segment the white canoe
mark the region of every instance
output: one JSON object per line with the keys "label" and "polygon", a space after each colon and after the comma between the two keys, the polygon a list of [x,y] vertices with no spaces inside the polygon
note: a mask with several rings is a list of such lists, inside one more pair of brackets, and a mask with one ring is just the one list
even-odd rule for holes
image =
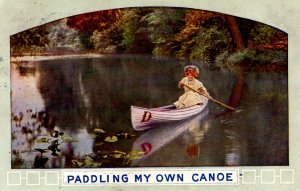
{"label": "white canoe", "polygon": [[204,134],[207,133],[209,126],[204,125],[204,120],[209,112],[207,108],[204,111],[197,115],[188,119],[171,123],[165,124],[166,125],[161,124],[154,128],[147,131],[137,138],[133,144],[132,151],[138,151],[143,152],[143,155],[139,158],[132,161],[132,166],[139,166],[142,164],[149,166],[145,164],[154,164],[154,161],[148,162],[144,160],[154,153],[160,150],[166,146],[176,138],[184,133],[188,130],[195,127]]}
{"label": "white canoe", "polygon": [[196,105],[189,107],[181,109],[168,109],[164,107],[152,108],[145,108],[133,106],[131,106],[131,119],[132,125],[135,130],[140,131],[148,129],[159,124],[169,122],[183,120],[189,118],[198,114],[205,110],[205,107],[206,109],[208,103],[208,99],[204,97],[204,101],[202,105]]}

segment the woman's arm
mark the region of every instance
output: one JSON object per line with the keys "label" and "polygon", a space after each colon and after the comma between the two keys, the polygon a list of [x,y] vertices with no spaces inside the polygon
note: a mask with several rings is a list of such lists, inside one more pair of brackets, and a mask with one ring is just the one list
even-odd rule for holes
{"label": "woman's arm", "polygon": [[181,80],[178,84],[179,89],[180,88],[184,88],[183,87],[185,83],[185,79],[184,78],[182,79]]}
{"label": "woman's arm", "polygon": [[209,94],[207,90],[199,80],[199,86],[198,91],[199,91],[205,95],[209,96]]}

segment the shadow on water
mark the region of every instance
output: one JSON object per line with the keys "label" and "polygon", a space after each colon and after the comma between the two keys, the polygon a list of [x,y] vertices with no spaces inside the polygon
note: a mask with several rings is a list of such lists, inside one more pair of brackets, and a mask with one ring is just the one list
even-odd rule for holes
{"label": "shadow on water", "polygon": [[[208,109],[207,109],[198,115],[189,119],[178,122],[175,122],[167,124],[162,124],[159,126],[149,130],[145,133],[138,137],[134,143],[132,150],[139,151],[143,153],[143,154],[140,158],[133,161],[132,166],[171,166],[177,164],[174,166],[186,166],[178,161],[178,157],[173,161],[171,157],[167,160],[157,160],[147,159],[157,152],[162,149],[179,136],[184,136],[184,144],[182,144],[185,150],[182,154],[180,151],[180,157],[184,157],[193,158],[199,156],[200,152],[200,143],[204,137],[205,133],[209,130],[209,125],[205,122],[205,118],[208,114]],[[177,151],[175,154],[179,154]],[[159,157],[162,154],[158,154]],[[204,121],[204,123],[201,122]]]}
{"label": "shadow on water", "polygon": [[227,165],[271,165],[289,165],[288,154],[288,115],[287,82],[287,71],[282,68],[277,68],[270,73],[270,67],[264,68],[255,68],[256,72],[250,72],[249,70],[238,67],[235,71],[236,77],[235,83],[232,87],[229,99],[228,104],[236,108],[241,108],[241,113],[237,113],[229,111],[215,114],[214,118],[220,120],[224,129],[224,134],[226,138],[225,144],[228,145],[225,149],[227,153],[225,158],[231,158],[235,160],[240,160],[240,163],[232,162],[227,163]]}
{"label": "shadow on water", "polygon": [[[130,119],[130,106],[135,105],[143,107],[154,107],[166,105],[174,102],[182,92],[177,87],[177,83],[182,77],[182,71],[183,65],[170,60],[162,60],[144,56],[119,55],[121,56],[105,56],[98,58],[65,59],[44,61],[30,63],[12,64],[12,168],[40,168],[107,167],[146,166],[214,166],[237,165],[288,165],[288,119],[287,96],[287,72],[253,71],[237,73],[226,71],[212,70],[206,66],[200,67],[201,73],[200,79],[214,98],[243,110],[239,113],[228,112],[217,104],[210,102],[209,107],[210,113],[201,121],[201,125],[191,125],[196,128],[181,127],[181,123],[168,128],[162,127],[164,131],[154,130],[156,134],[150,136],[159,139],[158,143],[163,143],[155,152],[146,158],[141,155],[146,150],[133,149],[134,145],[146,136],[142,133],[137,133],[132,130]],[[209,128],[204,134],[202,130]],[[141,161],[136,159],[142,157]]]}

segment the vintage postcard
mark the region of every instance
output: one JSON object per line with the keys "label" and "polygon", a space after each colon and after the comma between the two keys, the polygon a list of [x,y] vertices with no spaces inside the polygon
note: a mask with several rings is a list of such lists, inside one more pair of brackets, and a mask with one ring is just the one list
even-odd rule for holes
{"label": "vintage postcard", "polygon": [[298,41],[299,16],[296,14],[300,7],[296,2],[270,1],[203,1],[133,2],[129,1],[115,2],[101,0],[93,1],[41,1],[27,0],[20,2],[14,1],[1,3],[0,92],[1,107],[0,111],[1,143],[1,184],[4,190],[75,190],[185,190],[206,190],[210,189],[227,190],[299,190],[299,136],[297,132],[299,122],[297,93],[299,82],[296,72],[299,68]]}

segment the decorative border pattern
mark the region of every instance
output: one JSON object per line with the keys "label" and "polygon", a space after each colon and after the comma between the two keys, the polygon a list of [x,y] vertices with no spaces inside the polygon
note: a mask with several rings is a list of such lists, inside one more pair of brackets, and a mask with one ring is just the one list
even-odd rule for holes
{"label": "decorative border pattern", "polygon": [[268,169],[254,170],[251,169],[247,170],[241,170],[241,179],[242,179],[241,183],[244,184],[254,184],[258,183],[263,184],[294,184],[295,178],[295,170],[293,169],[279,169],[279,173],[274,169]]}
{"label": "decorative border pattern", "polygon": [[[31,186],[38,186],[42,185],[53,186],[62,186],[63,177],[62,176],[64,170],[57,170],[53,171],[49,170],[44,171],[32,170],[12,170],[7,172],[7,186],[25,186],[23,185]],[[239,176],[240,180],[238,184],[295,184],[295,169],[281,169],[277,170],[273,169],[263,169],[259,170],[253,169],[243,169],[238,171],[240,172]]]}

